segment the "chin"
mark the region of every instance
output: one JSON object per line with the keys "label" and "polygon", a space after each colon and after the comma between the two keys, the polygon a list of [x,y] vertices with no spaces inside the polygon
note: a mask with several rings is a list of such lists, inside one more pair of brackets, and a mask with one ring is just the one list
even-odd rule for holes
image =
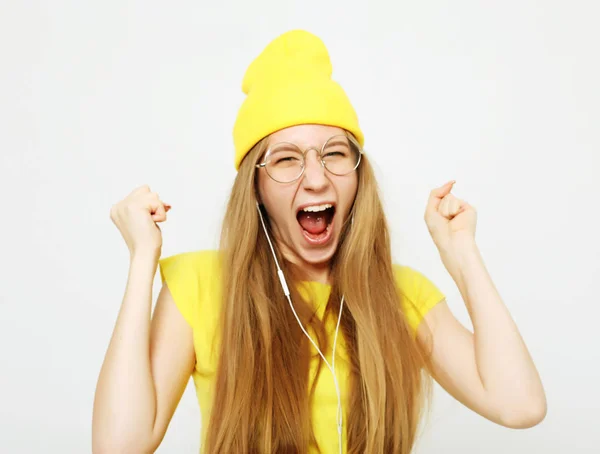
{"label": "chin", "polygon": [[328,263],[334,255],[337,247],[337,240],[335,243],[326,248],[312,249],[302,248],[298,250],[300,258],[305,262],[312,265],[320,265]]}

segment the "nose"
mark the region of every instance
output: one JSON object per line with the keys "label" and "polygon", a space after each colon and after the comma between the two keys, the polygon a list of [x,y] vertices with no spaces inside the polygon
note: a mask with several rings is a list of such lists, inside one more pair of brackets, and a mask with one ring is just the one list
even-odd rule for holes
{"label": "nose", "polygon": [[322,190],[328,185],[329,181],[326,175],[326,171],[323,165],[318,152],[316,149],[309,149],[305,156],[305,165],[304,174],[302,180],[302,185],[306,190],[318,191]]}

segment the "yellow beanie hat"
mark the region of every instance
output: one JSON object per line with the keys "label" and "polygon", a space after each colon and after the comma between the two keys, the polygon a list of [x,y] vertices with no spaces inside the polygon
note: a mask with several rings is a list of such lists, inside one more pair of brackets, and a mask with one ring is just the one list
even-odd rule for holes
{"label": "yellow beanie hat", "polygon": [[284,128],[301,124],[318,124],[336,126],[351,131],[362,147],[365,138],[359,126],[357,116],[346,94],[339,84],[331,79],[332,68],[328,52],[322,41],[311,33],[300,30],[294,30],[284,34],[273,40],[251,64],[247,70],[242,83],[242,90],[247,95],[239,110],[233,131],[235,150],[235,167],[238,171],[241,162],[250,149],[259,141],[270,134]]}

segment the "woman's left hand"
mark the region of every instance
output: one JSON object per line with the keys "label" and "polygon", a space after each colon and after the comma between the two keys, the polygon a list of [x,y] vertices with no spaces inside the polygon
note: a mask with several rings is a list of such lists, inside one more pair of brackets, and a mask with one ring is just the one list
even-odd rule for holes
{"label": "woman's left hand", "polygon": [[477,213],[474,207],[450,193],[455,181],[453,180],[431,191],[427,205],[424,218],[433,241],[441,252],[456,252],[465,241],[470,241],[474,242],[475,236],[477,217]]}

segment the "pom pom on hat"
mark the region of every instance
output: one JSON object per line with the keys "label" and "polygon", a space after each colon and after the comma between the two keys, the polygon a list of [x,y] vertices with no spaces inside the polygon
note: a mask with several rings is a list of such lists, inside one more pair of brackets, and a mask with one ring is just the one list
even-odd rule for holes
{"label": "pom pom on hat", "polygon": [[233,132],[235,151],[235,169],[239,169],[240,163],[251,148],[261,139],[278,130],[300,124],[320,124],[340,127],[352,132],[362,146],[365,139],[359,126],[357,116],[348,98],[340,85],[331,79],[332,68],[328,51],[322,41],[311,33],[295,29],[280,36],[267,45],[263,51],[248,67],[242,82],[242,90],[247,95],[238,113]]}

